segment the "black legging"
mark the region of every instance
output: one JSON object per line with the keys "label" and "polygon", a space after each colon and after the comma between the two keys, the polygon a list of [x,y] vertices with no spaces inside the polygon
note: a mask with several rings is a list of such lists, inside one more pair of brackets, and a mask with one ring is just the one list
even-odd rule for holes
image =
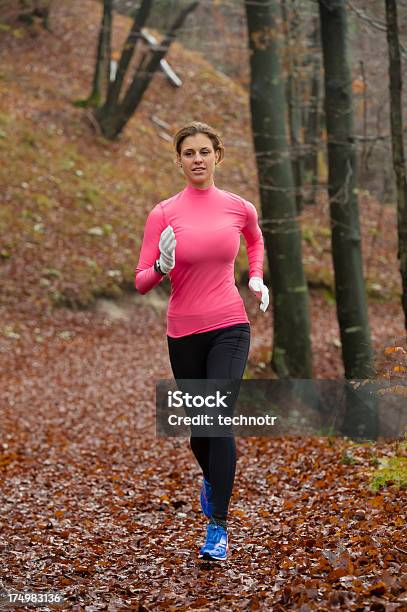
{"label": "black legging", "polygon": [[[207,332],[194,334],[177,338],[167,336],[171,366],[175,379],[242,379],[250,347],[250,327],[248,323],[243,323]],[[213,517],[219,519],[226,520],[234,480],[236,465],[236,446],[234,437],[199,437],[191,436],[190,442],[192,450],[203,472],[205,478],[211,483],[213,491]]]}

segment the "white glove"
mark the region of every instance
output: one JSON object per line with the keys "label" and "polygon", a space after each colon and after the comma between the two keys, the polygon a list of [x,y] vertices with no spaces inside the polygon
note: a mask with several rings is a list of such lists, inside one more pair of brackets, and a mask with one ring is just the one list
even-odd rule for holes
{"label": "white glove", "polygon": [[167,273],[174,268],[175,264],[175,251],[176,241],[174,231],[172,226],[168,225],[161,234],[159,244],[160,255],[159,262],[160,268],[163,273]]}
{"label": "white glove", "polygon": [[249,283],[249,288],[255,293],[257,297],[261,299],[260,309],[264,312],[267,310],[269,303],[269,292],[268,288],[264,285],[263,280],[259,277],[251,277]]}

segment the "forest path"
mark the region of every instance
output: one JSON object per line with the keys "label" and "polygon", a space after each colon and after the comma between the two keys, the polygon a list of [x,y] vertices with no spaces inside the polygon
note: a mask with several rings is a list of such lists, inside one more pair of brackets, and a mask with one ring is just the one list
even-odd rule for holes
{"label": "forest path", "polygon": [[[198,562],[197,551],[204,537],[206,523],[199,507],[200,475],[185,438],[156,439],[154,417],[154,383],[157,378],[171,378],[165,336],[165,300],[157,297],[131,296],[116,304],[99,299],[95,310],[74,312],[64,309],[42,316],[1,309],[4,333],[1,343],[0,547],[2,559],[0,582],[5,589],[43,591],[46,587],[65,592],[67,610],[144,610],[331,609],[377,604],[375,609],[402,610],[406,602],[406,557],[402,550],[406,514],[405,491],[370,492],[367,486],[375,457],[388,447],[358,446],[352,451],[355,462],[343,462],[344,440],[241,438],[237,440],[239,457],[230,518],[230,557],[224,565]],[[317,347],[316,358],[326,365],[332,359],[331,378],[340,370],[338,347],[328,348],[323,339],[332,336],[335,310],[316,297],[312,305],[313,316],[319,309],[314,341],[325,347],[325,358]],[[252,360],[267,347],[271,315],[258,312],[256,303],[248,301],[248,311],[253,324]],[[395,305],[375,305],[372,326],[376,333],[397,336],[401,320]]]}

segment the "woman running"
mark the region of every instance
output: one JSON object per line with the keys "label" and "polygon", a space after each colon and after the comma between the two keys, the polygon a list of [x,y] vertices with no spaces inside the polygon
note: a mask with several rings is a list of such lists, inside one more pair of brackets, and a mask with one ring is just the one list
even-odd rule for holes
{"label": "woman running", "polygon": [[[145,294],[156,286],[168,275],[171,282],[171,293],[167,314],[167,337],[170,362],[175,379],[241,379],[245,369],[250,343],[250,326],[243,302],[235,283],[234,264],[240,245],[240,232],[246,240],[250,274],[249,287],[261,301],[260,308],[265,313],[269,303],[269,292],[263,281],[264,242],[254,205],[236,194],[217,188],[214,183],[215,166],[224,159],[224,147],[220,135],[211,127],[203,123],[194,121],[181,128],[174,137],[175,163],[182,168],[187,184],[183,190],[156,205],[148,216],[135,277],[135,286],[140,293]],[[200,494],[202,510],[209,520],[205,542],[198,555],[206,559],[226,560],[228,549],[227,518],[236,467],[236,447],[234,436],[214,437],[201,437],[192,435],[190,441],[192,451],[203,473],[203,482]]]}

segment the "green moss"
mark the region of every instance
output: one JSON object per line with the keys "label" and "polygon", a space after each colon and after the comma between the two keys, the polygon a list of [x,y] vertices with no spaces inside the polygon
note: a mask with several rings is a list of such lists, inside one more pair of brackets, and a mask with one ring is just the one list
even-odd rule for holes
{"label": "green moss", "polygon": [[0,256],[2,260],[9,259],[11,256],[12,258],[12,248],[7,244],[0,249]]}
{"label": "green moss", "polygon": [[111,299],[116,299],[122,296],[123,292],[119,285],[112,283],[101,287],[93,292],[93,295],[96,297]]}
{"label": "green moss", "polygon": [[381,467],[377,470],[376,470],[372,476],[370,484],[370,489],[375,492],[384,487],[391,486],[398,488],[407,487],[407,458],[403,457],[393,457],[389,458],[386,458],[379,460]]}
{"label": "green moss", "polygon": [[306,265],[304,266],[306,278],[308,283],[311,287],[320,288],[326,288],[332,295],[334,297],[333,289],[334,285],[334,281],[333,274],[330,269],[326,267],[321,265],[317,267]]}
{"label": "green moss", "polygon": [[344,465],[353,465],[357,462],[354,456],[350,450],[344,450],[342,454],[341,459],[341,463]]}
{"label": "green moss", "polygon": [[4,128],[9,126],[12,122],[11,118],[7,115],[3,113],[0,113],[0,127],[2,127]]}
{"label": "green moss", "polygon": [[40,143],[40,139],[39,135],[37,131],[31,130],[26,127],[22,131],[20,135],[20,141],[21,145],[31,147],[38,150]]}
{"label": "green moss", "polygon": [[62,158],[59,163],[59,166],[60,170],[65,171],[70,171],[75,166],[75,162],[72,159],[68,158]]}
{"label": "green moss", "polygon": [[55,268],[49,267],[51,268],[45,268],[42,273],[43,273],[44,276],[60,278],[62,277],[62,275],[61,271]]}
{"label": "green moss", "polygon": [[86,99],[80,99],[73,101],[73,105],[76,107],[83,108],[96,108],[100,106],[101,106],[102,99],[100,93],[98,92]]}
{"label": "green moss", "polygon": [[94,207],[98,206],[101,202],[102,198],[102,194],[100,193],[99,189],[96,188],[91,186],[86,186],[83,190],[83,199],[86,203],[90,204]]}
{"label": "green moss", "polygon": [[322,226],[318,226],[320,227],[316,228],[316,233],[320,236],[328,238],[332,237],[331,236],[331,229],[327,227]]}
{"label": "green moss", "polygon": [[312,247],[318,251],[320,250],[320,246],[317,241],[315,237],[315,232],[313,228],[309,226],[304,226],[301,230],[302,239],[309,243]]}
{"label": "green moss", "polygon": [[333,305],[336,303],[336,299],[334,293],[331,288],[326,288],[323,293],[323,296],[325,300],[328,304]]}
{"label": "green moss", "polygon": [[367,295],[370,301],[381,304],[395,301],[399,301],[400,297],[399,293],[391,290],[390,291],[388,287],[384,287],[378,283],[374,280],[367,279],[365,282],[365,287]]}
{"label": "green moss", "polygon": [[45,212],[53,209],[54,208],[56,203],[48,196],[46,194],[40,193],[32,193],[31,196],[32,200],[37,204],[37,207],[39,211],[43,211]]}

